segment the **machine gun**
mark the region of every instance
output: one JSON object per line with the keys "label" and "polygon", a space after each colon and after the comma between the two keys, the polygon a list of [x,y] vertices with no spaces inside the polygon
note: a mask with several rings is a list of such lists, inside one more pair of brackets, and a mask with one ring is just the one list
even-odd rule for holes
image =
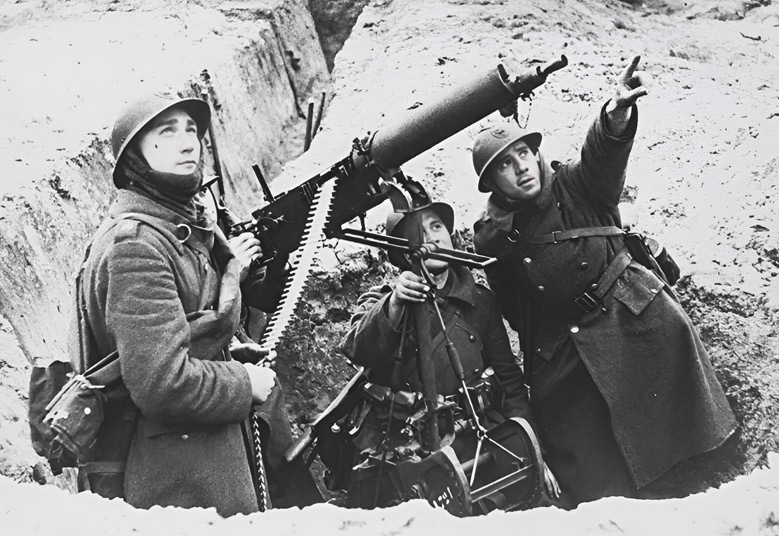
{"label": "machine gun", "polygon": [[269,203],[252,213],[253,221],[238,224],[233,232],[251,231],[259,238],[266,253],[260,264],[270,262],[277,254],[290,254],[300,246],[306,226],[306,219],[317,192],[331,179],[337,179],[333,202],[324,228],[325,236],[360,242],[365,236],[342,232],[342,225],[358,217],[390,197],[396,210],[408,208],[399,203],[398,190],[389,184],[399,185],[411,196],[411,206],[422,206],[430,202],[421,184],[406,177],[400,169],[401,165],[499,109],[506,116],[515,112],[517,99],[529,99],[534,90],[545,82],[548,75],[566,66],[567,59],[564,55],[559,60],[540,66],[529,68],[512,78],[503,64],[482,73],[433,102],[416,108],[406,116],[363,139],[355,139],[350,154],[327,169],[293,189],[274,198],[263,178],[257,174]]}
{"label": "machine gun", "polygon": [[[496,259],[456,250],[426,248],[403,239],[357,229],[344,229],[343,225],[359,217],[362,221],[369,210],[390,198],[395,211],[407,212],[427,206],[431,201],[421,184],[404,175],[399,166],[497,110],[505,116],[516,115],[517,98],[528,99],[550,74],[566,66],[567,57],[541,66],[530,67],[514,77],[503,64],[478,75],[430,104],[417,107],[406,116],[363,139],[355,139],[349,155],[295,188],[274,198],[262,176],[257,173],[268,204],[252,212],[253,220],[235,225],[231,234],[250,231],[262,242],[263,256],[257,263],[264,266],[279,258],[289,258],[292,268],[279,304],[267,325],[259,344],[274,350],[292,316],[320,242],[326,238],[336,238],[410,254],[418,259],[423,256],[483,268]],[[420,430],[418,446],[411,456],[425,456],[419,463],[410,461],[398,464],[398,476],[409,497],[423,497],[458,514],[470,514],[473,503],[480,502],[484,511],[489,509],[485,504],[493,500],[498,508],[513,509],[527,502],[527,495],[537,489],[541,479],[540,456],[537,442],[530,428],[513,420],[504,423],[496,430],[485,431],[475,419],[469,433],[476,432],[478,443],[474,459],[461,464],[449,445],[442,446],[438,430],[439,412],[435,392],[424,393],[426,408],[412,423]],[[331,405],[312,428],[313,432],[302,437],[287,453],[288,461],[298,458],[323,430],[322,423],[333,423],[331,417],[336,414],[343,416],[343,400],[359,400],[352,391],[363,383],[354,380],[339,403]],[[500,476],[476,478],[478,465],[490,464]],[[465,471],[470,471],[470,479],[465,479]],[[514,490],[507,499],[506,489]]]}
{"label": "machine gun", "polygon": [[[419,106],[403,117],[362,139],[355,139],[349,155],[291,190],[274,197],[261,175],[255,167],[268,204],[252,212],[252,220],[234,225],[230,234],[250,231],[260,240],[264,254],[257,264],[267,265],[277,258],[286,258],[289,254],[292,269],[279,305],[269,322],[260,344],[274,349],[292,316],[320,242],[325,238],[336,238],[383,248],[408,248],[404,241],[358,229],[342,229],[343,225],[359,217],[363,221],[366,213],[387,199],[391,200],[395,211],[404,211],[428,205],[431,201],[421,184],[404,175],[399,166],[497,110],[505,116],[516,114],[517,99],[528,99],[550,74],[566,66],[568,61],[564,55],[559,60],[527,68],[515,75],[503,64],[480,73],[430,103]],[[490,262],[489,258],[453,250],[432,252],[431,257],[461,262],[471,267],[483,267]]]}

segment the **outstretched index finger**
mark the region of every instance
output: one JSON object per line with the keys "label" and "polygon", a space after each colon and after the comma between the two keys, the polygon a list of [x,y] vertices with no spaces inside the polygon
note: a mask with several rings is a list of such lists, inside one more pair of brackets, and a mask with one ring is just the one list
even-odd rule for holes
{"label": "outstretched index finger", "polygon": [[640,55],[635,55],[630,64],[623,72],[620,78],[621,83],[627,86],[631,79],[641,59]]}

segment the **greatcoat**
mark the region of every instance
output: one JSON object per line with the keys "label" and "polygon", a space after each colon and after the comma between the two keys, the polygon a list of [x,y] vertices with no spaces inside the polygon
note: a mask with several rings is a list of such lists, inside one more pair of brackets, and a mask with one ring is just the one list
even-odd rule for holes
{"label": "greatcoat", "polygon": [[536,239],[561,230],[622,225],[618,206],[637,122],[636,107],[625,134],[616,137],[609,132],[604,108],[588,132],[579,160],[547,166],[541,158],[542,192],[535,200],[513,202],[494,192],[485,213],[474,227],[476,252],[500,259],[485,271],[509,325],[519,332],[529,384],[531,406],[547,461],[573,504],[611,494],[626,494],[660,477],[679,461],[718,447],[735,429],[735,419],[696,330],[672,290],[661,278],[629,257],[618,271],[619,277],[598,290],[603,295],[592,312],[575,303],[583,293],[595,291],[603,273],[625,247],[622,236],[597,236],[543,243]]}
{"label": "greatcoat", "polygon": [[230,357],[227,348],[240,320],[239,268],[221,232],[198,228],[176,213],[134,191],[120,190],[107,218],[96,234],[82,274],[84,324],[88,327],[91,343],[87,353],[87,365],[118,349],[122,380],[139,413],[126,464],[124,483],[125,501],[142,509],[153,506],[214,507],[222,516],[258,511],[241,425],[249,415],[252,399],[250,379],[244,367]]}

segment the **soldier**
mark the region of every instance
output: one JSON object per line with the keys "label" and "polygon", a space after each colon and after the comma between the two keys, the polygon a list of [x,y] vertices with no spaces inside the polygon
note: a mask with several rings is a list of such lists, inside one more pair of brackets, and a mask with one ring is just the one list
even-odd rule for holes
{"label": "soldier", "polygon": [[[132,103],[120,113],[112,131],[112,146],[116,162],[112,179],[119,190],[106,218],[95,235],[82,273],[82,296],[77,297],[87,343],[81,365],[89,366],[106,355],[118,350],[122,380],[132,402],[109,401],[99,441],[101,453],[97,462],[84,467],[93,489],[100,488],[106,479],[115,478],[116,494],[138,508],[155,506],[213,507],[223,516],[259,510],[241,427],[253,404],[266,401],[276,381],[272,369],[234,361],[227,349],[238,326],[241,303],[240,283],[249,271],[248,255],[235,256],[225,237],[196,200],[202,184],[202,139],[210,120],[210,109],[204,101],[153,94]],[[125,460],[123,485],[120,470]]]}
{"label": "soldier", "polygon": [[[418,337],[413,322],[409,322],[409,310],[412,305],[424,302],[430,289],[424,278],[413,272],[409,257],[396,250],[389,250],[389,261],[401,270],[393,288],[386,286],[373,289],[358,300],[359,310],[353,317],[351,328],[342,341],[342,350],[352,362],[369,368],[368,379],[379,385],[389,387],[396,401],[423,390],[420,374],[420,360],[425,359],[432,363],[435,370],[436,392],[445,398],[455,395],[461,386],[447,355],[440,324],[431,319],[429,331],[431,355],[418,355]],[[491,367],[497,384],[505,394],[502,405],[488,408],[485,417],[493,424],[512,417],[531,420],[523,375],[513,353],[494,298],[487,288],[476,283],[466,267],[426,257],[424,263],[436,287],[437,300],[450,338],[458,352],[468,385],[476,384],[487,367]],[[451,207],[443,203],[434,203],[418,212],[420,232],[424,242],[440,248],[453,249],[454,214]],[[393,411],[385,406],[372,409],[363,423],[355,442],[358,450],[376,449]],[[387,220],[386,231],[388,235],[409,239],[415,234],[410,214],[391,213]],[[358,506],[369,506],[374,497],[372,491],[361,493],[352,488],[349,495],[358,495]],[[545,471],[546,489],[556,496],[557,485],[550,471]],[[387,442],[397,445],[407,441],[390,425],[391,434]],[[411,410],[396,402],[393,409],[400,414]],[[393,498],[388,502],[379,501],[379,506],[390,505]]]}
{"label": "soldier", "polygon": [[735,430],[735,419],[695,329],[660,270],[652,270],[639,263],[641,248],[627,249],[618,206],[638,119],[636,101],[647,93],[636,56],[620,77],[614,97],[604,105],[587,135],[579,159],[563,165],[546,163],[539,149],[541,134],[505,124],[481,132],[473,145],[473,160],[481,192],[492,192],[484,216],[474,225],[476,252],[500,259],[487,270],[488,280],[510,325],[519,333],[530,390],[530,403],[549,465],[559,479],[563,494],[571,506],[608,495],[649,496],[654,482],[680,462],[720,446]]}

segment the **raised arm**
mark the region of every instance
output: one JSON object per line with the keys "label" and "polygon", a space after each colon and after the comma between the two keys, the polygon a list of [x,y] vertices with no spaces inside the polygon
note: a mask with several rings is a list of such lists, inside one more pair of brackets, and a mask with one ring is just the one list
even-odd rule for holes
{"label": "raised arm", "polygon": [[575,191],[607,209],[615,208],[618,204],[623,187],[627,165],[637,127],[637,100],[648,93],[645,85],[648,75],[635,71],[641,58],[637,55],[617,80],[614,96],[602,107],[598,117],[589,130],[581,150],[580,160],[567,168],[561,178],[569,183]]}

